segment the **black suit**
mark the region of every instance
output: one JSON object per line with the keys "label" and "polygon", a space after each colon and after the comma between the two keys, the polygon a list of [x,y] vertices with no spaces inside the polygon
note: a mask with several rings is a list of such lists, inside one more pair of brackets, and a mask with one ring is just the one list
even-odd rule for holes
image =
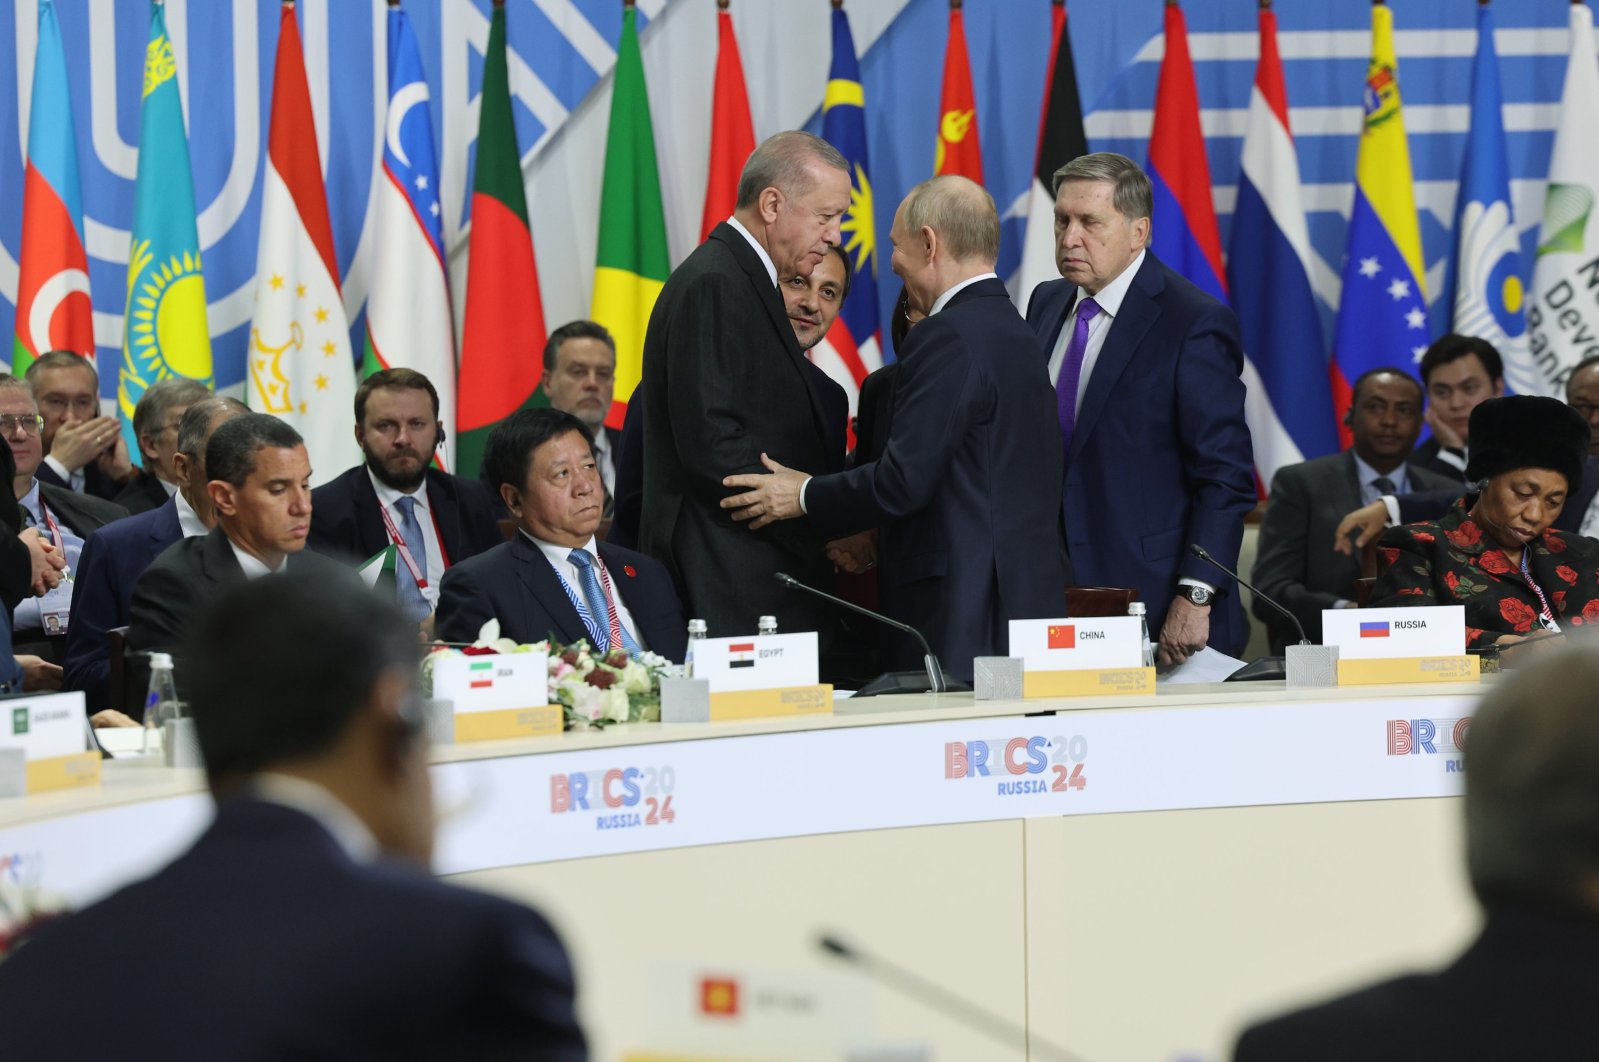
{"label": "black suit", "polygon": [[861,383],[857,405],[856,429],[856,447],[853,454],[853,464],[858,465],[879,459],[886,449],[891,428],[894,406],[894,388],[899,362],[895,361],[875,370],[867,375]]}
{"label": "black suit", "polygon": [[781,570],[816,587],[831,589],[834,571],[825,556],[825,538],[806,521],[784,521],[754,532],[719,508],[720,500],[734,493],[721,485],[730,474],[763,472],[762,453],[791,468],[817,475],[843,468],[845,442],[839,409],[848,409],[840,388],[806,360],[799,347],[781,295],[754,249],[738,231],[724,223],[672,273],[655,304],[644,345],[642,382],[634,398],[642,401],[644,472],[640,548],[664,563],[684,597],[690,616],[706,619],[712,637],[752,633],[761,614],[775,614],[783,631],[818,630],[823,651],[829,648],[837,616],[829,605],[780,586],[771,576]]}
{"label": "black suit", "polygon": [[[589,636],[557,573],[541,550],[520,531],[509,541],[448,569],[441,583],[435,630],[440,641],[473,642],[488,619],[498,617],[502,636],[527,644],[553,637],[565,645]],[[680,663],[686,646],[686,622],[676,593],[662,564],[646,556],[605,542],[597,546],[615,589],[631,613],[635,631],[649,649]]]}
{"label": "black suit", "polygon": [[[828,538],[880,527],[879,593],[883,612],[920,628],[952,674],[969,681],[975,656],[1006,655],[1009,619],[1059,617],[1064,611],[1059,521],[1063,451],[1055,403],[1038,342],[1017,313],[1002,282],[991,277],[969,285],[910,333],[894,386],[892,423],[882,458],[839,474],[813,477],[804,493],[810,521]],[[900,638],[884,645],[887,667],[914,667],[922,656],[913,642]]]}
{"label": "black suit", "polygon": [[158,476],[146,468],[124,487],[120,491],[113,499],[115,503],[122,506],[131,514],[137,514],[155,509],[167,503],[170,497]]}
{"label": "black suit", "polygon": [[67,488],[59,487],[41,480],[39,484],[41,498],[59,523],[86,540],[90,534],[107,524],[128,516],[129,512],[122,506],[91,495],[76,493]]}
{"label": "black suit", "polygon": [[[587,1055],[574,1011],[572,968],[559,939],[540,914],[508,900],[441,883],[420,869],[394,860],[355,863],[320,824],[299,810],[241,797],[221,804],[214,822],[191,849],[157,874],[47,928],[0,967],[0,1012],[5,1012],[5,1055],[14,1059],[233,1060],[533,1060],[577,1062]],[[131,1020],[75,1020],[88,970],[129,995],[111,1009]]]}
{"label": "black suit", "polygon": [[1442,448],[1437,438],[1433,436],[1428,438],[1415,448],[1409,459],[1411,467],[1419,467],[1451,480],[1456,484],[1465,484],[1465,468],[1443,459],[1440,455]]}
{"label": "black suit", "polygon": [[1502,1062],[1532,1058],[1544,1062],[1588,1062],[1599,1055],[1599,972],[1599,922],[1590,914],[1502,910],[1491,913],[1480,937],[1455,963],[1437,974],[1402,977],[1247,1029],[1235,1047],[1234,1062],[1427,1062]]}
{"label": "black suit", "polygon": [[[1344,452],[1282,467],[1273,478],[1268,502],[1260,527],[1259,548],[1251,579],[1263,593],[1288,608],[1299,620],[1312,642],[1322,641],[1322,609],[1333,608],[1339,599],[1354,600],[1362,560],[1332,550],[1335,530],[1344,516],[1361,505],[1361,485],[1353,451]],[[1251,607],[1256,617],[1267,623],[1273,652],[1298,641],[1297,631],[1278,613],[1256,597]],[[1412,464],[1407,466],[1409,485],[1416,490],[1461,491],[1459,483]]]}
{"label": "black suit", "polygon": [[[92,461],[80,470],[84,473],[84,488],[82,494],[112,502],[125,487],[102,471],[97,462]],[[71,490],[70,482],[62,479],[47,462],[41,461],[36,472],[36,477],[43,482],[67,490]]]}
{"label": "black suit", "polygon": [[613,451],[615,466],[615,482],[611,524],[606,537],[609,543],[630,549],[638,549],[643,501],[643,447],[644,441],[641,412],[643,403],[641,398],[630,402]]}
{"label": "black suit", "polygon": [[[313,514],[306,548],[343,561],[363,561],[390,545],[379,502],[366,465],[360,464],[312,491]],[[431,468],[426,473],[429,509],[436,519],[438,533],[447,560],[452,565],[505,541],[498,526],[495,508],[483,484]]]}

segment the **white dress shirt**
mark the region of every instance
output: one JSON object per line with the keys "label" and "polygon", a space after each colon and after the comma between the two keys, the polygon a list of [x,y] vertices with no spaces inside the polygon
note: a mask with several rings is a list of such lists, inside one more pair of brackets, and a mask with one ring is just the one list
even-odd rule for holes
{"label": "white dress shirt", "polygon": [[345,805],[326,788],[302,778],[264,771],[251,779],[250,788],[257,799],[296,810],[310,817],[325,829],[353,862],[365,864],[375,861],[381,852],[379,842],[362,821]]}
{"label": "white dress shirt", "polygon": [[[522,529],[521,533],[543,553],[556,573],[575,594],[578,599],[587,605],[577,567],[570,562],[569,556],[574,547],[559,545],[538,539]],[[613,600],[617,610],[619,622],[640,646],[645,646],[644,641],[623,598],[621,581],[612,574],[610,580]],[[592,535],[583,548],[594,557],[596,565],[605,567],[595,539]],[[608,627],[608,617],[593,617],[598,625]]]}
{"label": "white dress shirt", "polygon": [[207,534],[209,530],[200,519],[190,503],[182,493],[178,492],[174,497],[181,533],[184,538],[196,537]]}
{"label": "white dress shirt", "polygon": [[56,456],[51,455],[44,458],[44,463],[50,467],[74,492],[81,493],[85,490],[86,474],[81,468],[74,472],[69,472],[64,464]]}
{"label": "white dress shirt", "polygon": [[775,264],[765,249],[745,227],[734,217],[729,217],[727,221],[736,231],[740,233],[755,251],[763,264],[774,288],[777,286],[778,279]]}
{"label": "white dress shirt", "polygon": [[998,279],[997,274],[993,272],[986,272],[959,282],[954,285],[941,294],[935,301],[927,316],[931,317],[937,314],[945,308],[955,295],[966,288],[980,281],[988,279]]}
{"label": "white dress shirt", "polygon": [[[1358,480],[1360,485],[1362,505],[1367,505],[1384,497],[1384,492],[1375,485],[1375,480],[1383,476],[1357,455],[1352,453],[1356,465]],[[1412,492],[1408,476],[1408,464],[1402,463],[1386,476],[1394,486],[1393,495],[1403,495]]]}
{"label": "white dress shirt", "polygon": [[253,580],[271,574],[282,572],[286,567],[286,554],[276,568],[269,568],[263,561],[246,551],[229,537],[228,542],[247,580]]}
{"label": "white dress shirt", "polygon": [[[1112,324],[1117,315],[1133,280],[1144,261],[1146,252],[1141,251],[1128,267],[1093,297],[1101,312],[1089,322],[1089,332],[1075,399],[1075,411],[1080,411],[1083,397],[1100,353]],[[1067,317],[1051,353],[1048,368],[1051,383],[1057,387],[1067,348],[1075,328],[1078,307],[1087,294],[1079,287],[1071,312]]]}
{"label": "white dress shirt", "polygon": [[[415,491],[408,494],[386,484],[373,475],[369,466],[368,474],[380,504],[384,506],[394,523],[395,529],[403,534],[403,514],[397,503],[403,497],[411,497],[415,502],[415,515],[421,529],[426,556],[426,578],[429,585],[421,590],[430,608],[436,608],[439,595],[439,583],[446,568],[444,555],[438,537],[436,525],[429,504],[425,480]],[[398,563],[404,565],[403,557]]]}

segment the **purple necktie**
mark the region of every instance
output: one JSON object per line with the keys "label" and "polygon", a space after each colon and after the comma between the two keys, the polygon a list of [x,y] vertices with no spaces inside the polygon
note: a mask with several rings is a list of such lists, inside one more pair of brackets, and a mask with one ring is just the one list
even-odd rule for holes
{"label": "purple necktie", "polygon": [[1077,396],[1092,319],[1100,313],[1100,308],[1092,297],[1085,297],[1078,303],[1073,331],[1060,368],[1057,384],[1058,412],[1065,452],[1070,454],[1075,424]]}

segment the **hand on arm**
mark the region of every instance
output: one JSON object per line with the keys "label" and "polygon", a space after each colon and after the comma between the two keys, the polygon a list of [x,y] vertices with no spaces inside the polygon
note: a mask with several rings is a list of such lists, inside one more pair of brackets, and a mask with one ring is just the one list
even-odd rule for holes
{"label": "hand on arm", "polygon": [[722,486],[745,491],[722,499],[719,504],[723,510],[732,510],[732,519],[739,521],[751,521],[750,530],[757,530],[779,520],[791,519],[804,515],[800,502],[800,491],[811,476],[783,466],[762,452],[761,461],[770,474],[747,474],[727,476],[722,481]]}

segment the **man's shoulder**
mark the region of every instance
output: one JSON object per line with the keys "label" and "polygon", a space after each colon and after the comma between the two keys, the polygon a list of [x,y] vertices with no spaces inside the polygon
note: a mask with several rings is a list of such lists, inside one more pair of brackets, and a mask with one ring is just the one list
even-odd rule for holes
{"label": "man's shoulder", "polygon": [[452,564],[445,572],[445,579],[459,578],[463,576],[478,576],[511,563],[514,559],[512,542],[499,543],[479,553],[462,559]]}
{"label": "man's shoulder", "polygon": [[1273,487],[1280,483],[1296,486],[1316,482],[1347,473],[1351,470],[1352,458],[1347,450],[1281,466],[1273,476]]}
{"label": "man's shoulder", "polygon": [[176,517],[167,510],[166,505],[109,522],[88,536],[87,542],[98,543],[105,549],[118,550],[143,542],[164,523],[170,520],[176,523]]}
{"label": "man's shoulder", "polygon": [[[1288,1058],[1310,1062],[1358,1058],[1381,1060],[1429,1057],[1427,1023],[1417,1023],[1417,1014],[1437,1014],[1438,979],[1436,975],[1412,975],[1388,981],[1252,1026],[1239,1039],[1233,1062],[1272,1062]],[[1420,1054],[1408,1053],[1419,1048]]]}
{"label": "man's shoulder", "polygon": [[1419,464],[1409,464],[1407,472],[1410,479],[1410,485],[1413,492],[1453,489],[1461,489],[1462,484],[1459,475],[1445,475],[1434,468]]}
{"label": "man's shoulder", "polygon": [[477,505],[487,506],[491,498],[488,486],[479,480],[469,478],[431,467],[427,472],[427,483],[430,497],[437,491],[442,499],[458,506]]}
{"label": "man's shoulder", "polygon": [[325,505],[352,499],[363,482],[370,488],[370,482],[364,462],[346,470],[325,483],[314,488],[312,492],[313,505]]}
{"label": "man's shoulder", "polygon": [[599,552],[608,567],[625,566],[632,566],[635,570],[648,573],[652,576],[658,575],[663,578],[669,578],[666,568],[661,562],[643,553],[624,547],[606,542],[599,542]]}
{"label": "man's shoulder", "polygon": [[69,489],[40,481],[40,492],[47,505],[52,509],[79,519],[86,518],[99,526],[113,523],[129,516],[129,512],[125,507],[87,493],[79,494]]}

